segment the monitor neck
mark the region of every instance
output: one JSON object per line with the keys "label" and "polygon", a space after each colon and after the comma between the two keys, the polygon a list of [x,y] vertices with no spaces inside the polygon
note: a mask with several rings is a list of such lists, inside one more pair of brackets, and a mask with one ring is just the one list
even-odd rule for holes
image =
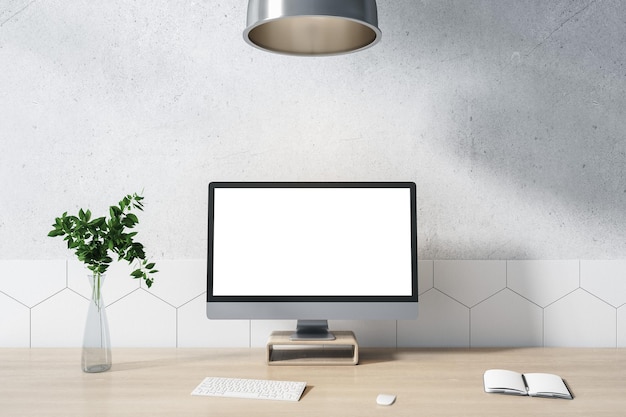
{"label": "monitor neck", "polygon": [[335,340],[335,336],[329,331],[328,322],[327,320],[298,320],[296,330],[290,337],[291,340]]}

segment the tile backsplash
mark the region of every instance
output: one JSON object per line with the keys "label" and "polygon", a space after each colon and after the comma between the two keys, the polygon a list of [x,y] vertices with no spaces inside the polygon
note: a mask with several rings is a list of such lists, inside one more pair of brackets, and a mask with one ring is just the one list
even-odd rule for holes
{"label": "tile backsplash", "polygon": [[[330,321],[331,329],[353,329],[362,347],[509,347],[532,346],[599,347],[626,347],[626,260],[425,260],[419,262],[419,316],[417,320],[385,321]],[[113,264],[107,273],[104,290],[113,347],[262,347],[271,331],[295,328],[295,321],[208,320],[205,314],[206,282],[206,260],[159,260],[155,284],[149,290],[140,282],[129,277],[130,268],[124,263]],[[0,260],[0,347],[75,347],[81,344],[90,290],[83,265],[73,260]]]}

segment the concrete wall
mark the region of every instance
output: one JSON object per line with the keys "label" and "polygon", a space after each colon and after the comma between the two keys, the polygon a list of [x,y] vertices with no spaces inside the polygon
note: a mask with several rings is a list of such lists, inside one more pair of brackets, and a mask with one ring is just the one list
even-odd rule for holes
{"label": "concrete wall", "polygon": [[[178,2],[164,1],[108,2],[7,0],[0,7],[0,260],[26,262],[17,271],[11,265],[0,270],[0,310],[25,307],[31,315],[32,304],[12,291],[48,285],[47,265],[73,259],[60,241],[45,237],[55,216],[84,207],[103,214],[125,194],[143,190],[147,210],[141,215],[140,238],[153,258],[176,264],[205,259],[207,183],[216,180],[410,180],[418,183],[419,257],[429,262],[462,261],[575,260],[620,260],[626,251],[626,139],[626,6],[619,0],[524,1],[484,0],[452,1],[378,0],[379,22],[384,37],[379,45],[358,54],[321,58],[296,58],[265,53],[252,48],[242,41],[247,1],[241,0]],[[618,279],[600,281],[605,292],[620,290]],[[173,276],[185,276],[184,267],[176,267]],[[193,287],[205,285],[199,273]],[[2,317],[1,329],[11,326]]]}

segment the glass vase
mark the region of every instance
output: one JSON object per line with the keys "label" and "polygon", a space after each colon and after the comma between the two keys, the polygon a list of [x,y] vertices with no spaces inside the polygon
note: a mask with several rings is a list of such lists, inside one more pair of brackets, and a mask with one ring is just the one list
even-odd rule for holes
{"label": "glass vase", "polygon": [[102,295],[102,288],[105,276],[101,274],[89,275],[89,277],[92,293],[87,315],[85,327],[82,351],[82,368],[84,372],[93,373],[106,371],[110,369],[112,364],[111,355],[111,348],[107,316],[105,306]]}

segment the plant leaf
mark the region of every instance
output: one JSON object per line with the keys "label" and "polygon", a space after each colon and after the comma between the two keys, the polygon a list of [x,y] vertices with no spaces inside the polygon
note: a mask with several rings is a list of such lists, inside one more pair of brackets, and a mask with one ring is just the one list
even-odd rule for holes
{"label": "plant leaf", "polygon": [[65,235],[65,232],[63,230],[55,229],[51,231],[48,234],[49,237],[54,237],[61,236]]}

